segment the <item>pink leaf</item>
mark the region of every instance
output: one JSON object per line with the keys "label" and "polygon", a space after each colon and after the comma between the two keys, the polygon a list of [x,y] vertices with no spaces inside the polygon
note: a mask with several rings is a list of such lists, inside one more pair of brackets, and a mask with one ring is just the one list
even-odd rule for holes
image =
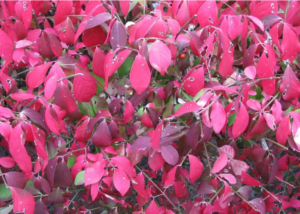
{"label": "pink leaf", "polygon": [[166,45],[166,44],[161,41],[157,40],[152,44],[149,54],[149,59],[151,66],[155,69],[163,76],[167,70],[171,62],[171,53],[169,49]]}
{"label": "pink leaf", "polygon": [[8,34],[1,29],[0,30],[0,36],[1,40],[0,45],[0,55],[3,59],[7,60],[11,58],[12,58],[12,56],[14,48],[14,44]]}
{"label": "pink leaf", "polygon": [[100,161],[102,162],[97,161],[97,162],[86,168],[84,175],[85,186],[92,184],[98,183],[104,174],[104,169],[106,162],[107,161]]}
{"label": "pink leaf", "polygon": [[156,151],[160,151],[160,142],[162,130],[164,122],[163,119],[157,126],[155,130],[152,132],[150,138],[151,136],[151,142],[150,140],[152,148]]}
{"label": "pink leaf", "polygon": [[[108,52],[105,58],[104,65],[105,65],[104,69],[105,81],[105,88],[109,87],[108,86],[109,77],[113,75],[113,74],[123,63],[129,55],[131,52],[132,51],[127,49],[120,51],[117,48],[114,52],[113,50]],[[118,53],[118,54],[115,53],[119,52]]]}
{"label": "pink leaf", "polygon": [[275,119],[273,115],[269,113],[263,113],[263,115],[267,123],[267,124],[272,131],[275,131],[276,126],[275,121]]}
{"label": "pink leaf", "polygon": [[246,171],[244,172],[248,171],[249,167],[244,161],[236,160],[235,161],[234,159],[230,161],[233,172],[238,176],[240,176],[242,172],[242,171]]}
{"label": "pink leaf", "polygon": [[278,127],[276,133],[276,139],[281,145],[285,145],[288,138],[288,134],[289,135],[291,131],[289,130],[291,129],[290,124],[290,119],[288,115],[284,117]]}
{"label": "pink leaf", "polygon": [[173,146],[169,145],[165,146],[162,146],[161,148],[161,152],[162,156],[167,163],[171,165],[173,165],[177,164],[179,159],[179,155],[177,151]]}
{"label": "pink leaf", "polygon": [[129,100],[127,100],[125,106],[123,118],[125,124],[126,123],[130,122],[133,118],[134,112],[134,108],[132,104]]}
{"label": "pink leaf", "polygon": [[127,18],[127,13],[128,13],[130,6],[130,1],[126,0],[122,0],[124,1],[120,1],[120,4],[122,12],[125,18],[126,16]]}
{"label": "pink leaf", "polygon": [[244,171],[242,171],[241,176],[241,182],[244,184],[251,186],[262,186],[263,184],[255,179],[249,175]]}
{"label": "pink leaf", "polygon": [[283,99],[289,101],[297,99],[300,95],[300,85],[299,81],[291,67],[288,65],[286,69],[282,78],[282,81],[280,85],[280,92],[282,93]]}
{"label": "pink leaf", "polygon": [[201,27],[203,28],[209,25],[211,25],[216,26],[218,18],[218,9],[217,5],[215,1],[205,1],[200,7],[197,14],[197,19]]}
{"label": "pink leaf", "polygon": [[26,190],[21,189],[13,187],[10,187],[12,193],[13,203],[13,210],[16,214],[17,212],[19,213],[34,214],[35,206],[35,201],[31,193]]}
{"label": "pink leaf", "polygon": [[57,6],[56,8],[56,12],[54,17],[55,19],[55,25],[56,25],[62,22],[72,13],[73,1],[59,1]]}
{"label": "pink leaf", "polygon": [[283,33],[283,37],[281,43],[281,47],[282,53],[281,60],[289,60],[290,63],[294,63],[293,62],[297,54],[299,53],[300,49],[300,45],[297,34],[294,32],[294,28],[291,28],[289,24],[285,23],[284,24]]}
{"label": "pink leaf", "polygon": [[196,157],[192,155],[189,155],[190,169],[189,174],[190,172],[190,180],[192,183],[196,181],[201,175],[203,171],[204,166],[203,165],[201,161]]}
{"label": "pink leaf", "polygon": [[110,43],[113,49],[119,48],[125,46],[127,41],[127,32],[125,27],[121,22],[117,21],[113,24],[110,34]]}
{"label": "pink leaf", "polygon": [[259,111],[261,110],[261,105],[258,101],[253,99],[249,99],[248,101],[247,99],[247,103],[248,107],[254,110]]}
{"label": "pink leaf", "polygon": [[14,160],[18,165],[25,173],[27,176],[31,175],[32,165],[31,159],[26,150],[25,146],[25,141],[26,137],[25,134],[22,129],[22,124],[18,124],[15,128],[14,126],[13,133],[15,133],[11,135],[9,142],[9,150]]}
{"label": "pink leaf", "polygon": [[15,162],[13,158],[9,157],[1,157],[0,160],[0,165],[5,168],[12,168],[15,164]]}
{"label": "pink leaf", "polygon": [[191,101],[189,102],[188,102],[184,104],[180,107],[179,108],[174,115],[176,117],[180,116],[184,114],[193,112],[198,111],[201,109],[202,109],[202,107],[196,104],[198,103]]}
{"label": "pink leaf", "polygon": [[71,19],[68,16],[59,26],[58,33],[59,39],[63,42],[70,45],[74,44],[75,32],[74,26]]}
{"label": "pink leaf", "polygon": [[178,166],[174,166],[168,173],[164,184],[164,187],[172,186],[174,183],[176,172]]}
{"label": "pink leaf", "polygon": [[114,172],[113,179],[113,181],[114,185],[118,191],[121,195],[122,196],[124,196],[129,189],[130,187],[130,181],[127,175],[123,171],[116,168]]}
{"label": "pink leaf", "polygon": [[135,59],[132,66],[130,73],[130,82],[133,88],[136,90],[137,94],[142,94],[148,87],[150,83],[151,75],[151,73],[147,63],[145,59],[139,54],[138,54]]}
{"label": "pink leaf", "polygon": [[225,145],[223,146],[219,148],[218,147],[218,152],[221,156],[222,153],[225,153],[228,157],[229,159],[233,159],[235,155],[235,152],[233,147],[228,145]]}
{"label": "pink leaf", "polygon": [[53,62],[49,62],[42,65],[36,67],[31,71],[27,74],[26,79],[26,83],[29,89],[33,89],[38,87],[44,82],[46,74],[48,70],[52,63]]}
{"label": "pink leaf", "polygon": [[76,99],[77,100],[80,102],[89,102],[94,95],[95,95],[97,91],[97,87],[96,82],[94,78],[90,73],[83,70],[77,69],[79,68],[75,68],[75,74],[79,74],[80,73],[84,75],[74,77],[73,88],[73,92]]}
{"label": "pink leaf", "polygon": [[239,111],[232,128],[232,133],[234,138],[236,138],[245,131],[248,125],[249,120],[249,116],[247,111],[243,103],[241,103],[240,106]]}
{"label": "pink leaf", "polygon": [[278,124],[282,119],[282,107],[280,103],[280,102],[275,99],[274,102],[274,103],[271,109],[272,113],[273,117],[274,115],[275,120],[275,124]]}
{"label": "pink leaf", "polygon": [[220,133],[220,132],[225,124],[226,120],[226,114],[224,109],[222,105],[221,105],[218,101],[213,104],[212,109],[210,116],[211,120],[211,125],[212,125],[214,130],[217,134]]}
{"label": "pink leaf", "polygon": [[249,66],[245,68],[244,72],[247,77],[252,80],[254,80],[256,76],[256,70],[255,66]]}
{"label": "pink leaf", "polygon": [[105,77],[104,70],[104,66],[105,54],[100,48],[96,47],[93,57],[92,65],[94,73],[98,76],[103,78]]}
{"label": "pink leaf", "polygon": [[31,1],[26,0],[19,3],[22,3],[22,8],[23,10],[22,15],[22,19],[24,23],[26,29],[28,29],[30,26],[32,18],[32,8]]}
{"label": "pink leaf", "polygon": [[186,93],[192,96],[195,96],[204,86],[204,69],[205,68],[201,67],[192,72],[184,82],[183,86]]}
{"label": "pink leaf", "polygon": [[236,178],[231,174],[219,174],[220,177],[225,179],[231,184],[236,184]]}
{"label": "pink leaf", "polygon": [[165,213],[164,210],[165,210],[164,207],[158,207],[158,206],[155,201],[156,200],[152,200],[150,203],[150,205],[148,206],[146,211],[145,214],[155,214],[153,213],[157,214],[161,214]]}
{"label": "pink leaf", "polygon": [[222,153],[218,158],[214,164],[213,169],[212,167],[211,173],[216,173],[220,171],[227,165],[228,159],[227,155],[224,153]]}

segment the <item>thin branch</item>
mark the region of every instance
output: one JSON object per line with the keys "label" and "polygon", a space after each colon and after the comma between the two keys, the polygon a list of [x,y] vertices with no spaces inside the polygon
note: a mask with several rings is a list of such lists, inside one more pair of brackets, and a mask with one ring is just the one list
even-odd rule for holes
{"label": "thin branch", "polygon": [[134,166],[141,172],[142,172],[145,177],[150,181],[152,182],[150,183],[154,183],[153,184],[161,193],[168,201],[174,208],[175,209],[180,213],[181,213],[180,209],[176,206],[175,205],[170,199],[164,192],[165,191],[162,191],[150,177],[143,171],[137,166]]}

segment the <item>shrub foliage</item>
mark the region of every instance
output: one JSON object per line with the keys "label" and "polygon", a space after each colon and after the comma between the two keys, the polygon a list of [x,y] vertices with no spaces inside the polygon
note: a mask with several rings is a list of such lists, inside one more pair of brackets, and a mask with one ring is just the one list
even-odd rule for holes
{"label": "shrub foliage", "polygon": [[42,214],[47,213],[137,213],[156,214],[188,213],[294,213],[300,209],[299,177],[300,127],[299,97],[300,93],[299,73],[300,69],[299,41],[300,25],[300,3],[296,1],[195,1],[191,0],[165,1],[126,0],[112,1],[48,1],[11,1],[1,0],[0,5],[0,53],[1,57],[0,156],[0,213]]}

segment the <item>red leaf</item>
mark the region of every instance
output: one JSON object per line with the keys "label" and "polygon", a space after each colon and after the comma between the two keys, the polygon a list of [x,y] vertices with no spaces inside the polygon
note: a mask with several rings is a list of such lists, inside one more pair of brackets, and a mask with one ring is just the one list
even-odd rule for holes
{"label": "red leaf", "polygon": [[282,81],[280,85],[280,91],[282,94],[283,99],[289,101],[297,99],[300,95],[300,85],[299,81],[291,67],[288,65],[286,69],[282,78]]}
{"label": "red leaf", "polygon": [[96,47],[93,57],[92,65],[94,73],[98,76],[103,78],[105,77],[104,70],[104,66],[105,54],[100,48]]}
{"label": "red leaf", "polygon": [[55,19],[55,25],[56,25],[64,21],[72,13],[73,1],[59,1],[57,6],[56,8],[56,12],[54,17]]}
{"label": "red leaf", "polygon": [[138,194],[144,198],[147,198],[148,196],[148,194],[145,188],[145,178],[143,173],[142,172],[140,173],[135,177],[137,178],[132,178],[132,182],[131,182],[133,187],[138,193]]}
{"label": "red leaf", "polygon": [[67,112],[70,113],[74,112],[77,108],[77,105],[75,100],[71,92],[63,82],[61,81],[58,85],[54,93],[54,98],[53,103],[60,107]]}
{"label": "red leaf", "polygon": [[161,41],[157,40],[152,44],[149,54],[149,61],[152,67],[155,69],[163,76],[167,70],[171,62],[171,53],[169,49],[166,45],[166,44]]}
{"label": "red leaf", "polygon": [[152,200],[150,203],[150,204],[147,209],[145,213],[146,214],[155,214],[153,213],[158,214],[166,213],[163,211],[165,211],[164,207],[158,207],[158,206],[155,201],[156,200]]}
{"label": "red leaf", "polygon": [[31,175],[32,165],[31,159],[26,150],[25,145],[24,147],[26,136],[22,129],[22,124],[18,124],[15,128],[14,126],[13,133],[15,133],[11,135],[9,142],[9,150],[14,160],[18,165],[25,173],[25,174],[29,176]]}
{"label": "red leaf", "polygon": [[192,72],[184,82],[183,86],[186,93],[192,96],[195,96],[204,86],[204,69],[205,68],[201,67]]}
{"label": "red leaf", "polygon": [[0,45],[0,54],[3,59],[8,60],[12,58],[12,56],[14,48],[14,44],[10,37],[1,29],[0,30],[0,36],[1,40]]}
{"label": "red leaf", "polygon": [[24,23],[26,29],[29,28],[30,24],[31,24],[32,16],[32,6],[30,1],[24,0],[26,1],[21,1],[20,4],[23,11],[22,12],[22,19]]}
{"label": "red leaf", "polygon": [[203,171],[204,166],[203,165],[201,161],[196,157],[192,155],[189,155],[190,169],[189,174],[190,172],[190,180],[192,183],[196,181],[201,175]]}
{"label": "red leaf", "polygon": [[241,176],[241,182],[244,184],[251,186],[262,186],[263,184],[255,179],[249,175],[244,171],[242,171]]}
{"label": "red leaf", "polygon": [[85,186],[92,184],[98,183],[104,174],[104,169],[106,162],[107,161],[100,161],[102,162],[97,161],[97,162],[86,168],[84,175]]}
{"label": "red leaf", "polygon": [[73,179],[70,171],[65,161],[61,161],[56,167],[55,169],[54,180],[54,187],[62,187],[66,188],[72,185],[73,181]]}
{"label": "red leaf", "polygon": [[[108,86],[108,81],[109,77],[113,75],[113,74],[123,63],[129,55],[131,52],[131,50],[126,49],[119,52],[119,48],[114,51],[112,50],[108,52],[108,53],[105,58],[104,64],[105,64],[104,70],[105,80],[105,88],[109,87]],[[118,54],[115,53],[117,53],[118,51]]]}
{"label": "red leaf", "polygon": [[212,167],[211,173],[216,173],[220,171],[227,165],[228,159],[227,155],[224,153],[222,153],[218,158],[214,164],[213,169]]}
{"label": "red leaf", "polygon": [[129,100],[127,100],[125,106],[124,113],[123,117],[124,123],[129,123],[133,118],[134,112],[134,108],[132,104]]}
{"label": "red leaf", "polygon": [[77,68],[75,68],[75,74],[79,74],[80,73],[84,75],[74,77],[73,88],[73,92],[76,99],[77,100],[80,102],[89,102],[94,95],[96,94],[97,90],[97,86],[96,82],[94,78],[90,73],[83,70],[81,70]]}
{"label": "red leaf", "polygon": [[70,18],[68,16],[59,26],[58,33],[59,39],[63,42],[70,45],[74,44],[75,32],[74,26]]}
{"label": "red leaf", "polygon": [[179,155],[177,151],[173,146],[169,145],[165,146],[162,146],[161,148],[161,152],[162,156],[167,163],[171,165],[173,165],[177,164],[179,159]]}
{"label": "red leaf", "polygon": [[15,164],[15,162],[13,158],[9,157],[1,157],[0,160],[0,165],[5,168],[12,168]]}
{"label": "red leaf", "polygon": [[222,105],[217,100],[212,106],[212,110],[210,115],[211,121],[211,125],[212,125],[214,130],[217,134],[220,133],[220,132],[225,124],[226,120],[226,114],[224,109]]}
{"label": "red leaf", "polygon": [[58,114],[62,113],[64,112],[58,112],[58,107],[54,105],[49,105],[46,107],[45,116],[45,121],[48,127],[54,134],[59,135],[63,130],[62,123],[61,125],[61,120],[59,116],[63,116]]}
{"label": "red leaf", "polygon": [[126,16],[127,18],[127,13],[128,13],[130,6],[130,1],[126,0],[122,0],[124,1],[120,1],[120,4],[122,12],[125,18]]}
{"label": "red leaf", "polygon": [[112,142],[112,138],[111,134],[109,130],[109,128],[106,121],[104,119],[98,126],[95,131],[93,135],[92,140],[93,144],[100,147],[105,147],[110,146]]}
{"label": "red leaf", "polygon": [[136,90],[137,94],[142,94],[148,87],[150,83],[151,77],[151,73],[147,63],[145,59],[139,54],[138,54],[135,59],[132,65],[132,67],[130,73],[130,82],[133,88]]}
{"label": "red leaf", "polygon": [[249,116],[247,111],[243,103],[241,103],[240,106],[238,114],[233,125],[232,130],[233,138],[236,138],[245,131],[248,125],[249,120]]}
{"label": "red leaf", "polygon": [[180,116],[184,114],[193,112],[198,111],[203,108],[200,106],[198,106],[196,102],[191,101],[189,102],[188,102],[184,104],[180,107],[179,108],[174,115],[176,117]]}
{"label": "red leaf", "polygon": [[256,70],[255,66],[249,66],[245,68],[244,72],[247,77],[252,80],[254,80],[256,76]]}
{"label": "red leaf", "polygon": [[123,171],[116,168],[114,172],[113,179],[113,181],[114,185],[118,191],[121,195],[122,196],[124,196],[129,189],[130,187],[130,181],[127,175]]}
{"label": "red leaf", "polygon": [[203,28],[209,25],[211,25],[216,26],[218,18],[218,9],[217,5],[215,1],[205,1],[200,7],[197,14],[197,19],[201,27]]}
{"label": "red leaf", "polygon": [[164,122],[163,119],[157,126],[155,130],[152,132],[150,138],[151,136],[151,142],[150,140],[152,148],[156,151],[160,151],[160,142],[162,130]]}
{"label": "red leaf", "polygon": [[274,103],[271,109],[272,113],[273,117],[274,115],[275,120],[275,124],[278,124],[282,119],[282,107],[280,103],[280,102],[275,99],[274,102]]}
{"label": "red leaf", "polygon": [[48,70],[52,63],[53,62],[49,62],[42,65],[36,67],[31,71],[27,74],[26,79],[26,83],[29,89],[33,89],[38,87],[44,82],[46,74]]}
{"label": "red leaf", "polygon": [[289,135],[291,131],[289,130],[291,130],[290,123],[290,119],[288,115],[284,117],[278,127],[276,133],[276,139],[281,145],[285,145],[288,138],[288,134]]}
{"label": "red leaf", "polygon": [[98,26],[91,28],[84,31],[82,36],[82,40],[85,46],[90,47],[92,47],[100,44],[104,44],[105,42],[106,37],[106,33],[104,31],[100,26]]}
{"label": "red leaf", "polygon": [[293,62],[297,54],[299,53],[300,49],[300,45],[297,34],[295,33],[293,28],[291,28],[289,24],[285,23],[284,24],[283,33],[283,37],[281,43],[281,47],[282,53],[281,60],[289,60],[290,63],[294,63]]}
{"label": "red leaf", "polygon": [[12,191],[13,205],[13,210],[16,214],[17,212],[19,213],[34,214],[35,206],[35,201],[31,193],[26,190],[21,189],[13,187],[10,187],[11,191]]}
{"label": "red leaf", "polygon": [[176,172],[178,166],[174,166],[168,173],[164,184],[164,187],[167,187],[173,185],[174,183]]}

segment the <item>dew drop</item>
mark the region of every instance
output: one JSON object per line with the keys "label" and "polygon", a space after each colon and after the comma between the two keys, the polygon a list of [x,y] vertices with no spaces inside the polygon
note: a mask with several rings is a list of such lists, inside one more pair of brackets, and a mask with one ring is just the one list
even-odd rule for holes
{"label": "dew drop", "polygon": [[67,32],[66,31],[66,29],[64,28],[60,31],[63,33]]}
{"label": "dew drop", "polygon": [[125,177],[122,178],[125,179]]}
{"label": "dew drop", "polygon": [[193,77],[189,77],[189,81],[194,81],[196,79]]}
{"label": "dew drop", "polygon": [[228,170],[226,169],[222,170],[225,172],[223,173],[228,173]]}
{"label": "dew drop", "polygon": [[271,8],[274,9],[274,3],[271,3]]}
{"label": "dew drop", "polygon": [[212,23],[213,25],[213,21],[211,17],[208,17],[208,22]]}

